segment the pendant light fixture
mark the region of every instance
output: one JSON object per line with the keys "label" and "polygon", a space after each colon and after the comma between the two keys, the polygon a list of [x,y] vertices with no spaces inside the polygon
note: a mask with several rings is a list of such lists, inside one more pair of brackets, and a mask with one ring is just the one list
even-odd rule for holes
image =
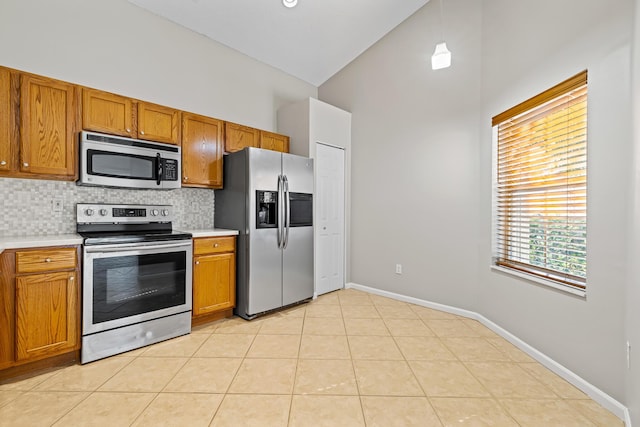
{"label": "pendant light fixture", "polygon": [[297,4],[297,0],[282,0],[284,6],[288,8],[292,8],[296,6]]}
{"label": "pendant light fixture", "polygon": [[451,52],[447,48],[445,40],[444,42],[443,29],[444,26],[443,21],[443,7],[442,0],[440,0],[440,14],[441,36],[441,42],[436,45],[434,52],[431,58],[432,68],[434,70],[436,70],[449,67],[451,64]]}

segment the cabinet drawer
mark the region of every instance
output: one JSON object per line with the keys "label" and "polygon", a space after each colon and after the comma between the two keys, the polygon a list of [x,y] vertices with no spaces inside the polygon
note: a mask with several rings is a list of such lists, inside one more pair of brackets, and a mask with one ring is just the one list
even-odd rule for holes
{"label": "cabinet drawer", "polygon": [[194,255],[228,252],[233,252],[235,249],[235,236],[231,236],[227,237],[220,237],[202,238],[198,238],[194,239]]}
{"label": "cabinet drawer", "polygon": [[61,248],[57,249],[52,249],[28,251],[22,251],[16,252],[16,273],[27,273],[67,269],[72,269],[76,267],[76,248]]}

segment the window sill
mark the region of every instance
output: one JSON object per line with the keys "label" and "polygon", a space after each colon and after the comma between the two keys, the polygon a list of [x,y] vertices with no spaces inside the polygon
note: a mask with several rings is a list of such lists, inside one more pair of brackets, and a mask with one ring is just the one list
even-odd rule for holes
{"label": "window sill", "polygon": [[527,280],[545,286],[567,293],[581,297],[586,299],[586,290],[582,290],[570,287],[566,285],[529,274],[512,269],[495,265],[491,265],[492,270]]}

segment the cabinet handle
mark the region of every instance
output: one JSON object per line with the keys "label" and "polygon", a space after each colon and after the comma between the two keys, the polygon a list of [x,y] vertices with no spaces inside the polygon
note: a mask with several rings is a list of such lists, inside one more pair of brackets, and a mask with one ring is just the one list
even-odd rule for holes
{"label": "cabinet handle", "polygon": [[195,261],[195,264],[198,265],[199,265],[200,262],[199,261]]}
{"label": "cabinet handle", "polygon": [[29,163],[25,162],[23,164],[24,167],[29,167]]}
{"label": "cabinet handle", "polygon": [[186,176],[182,179],[185,181],[189,180],[188,179]]}
{"label": "cabinet handle", "polygon": [[8,163],[7,162],[3,160],[4,161],[0,161],[0,166],[4,166]]}
{"label": "cabinet handle", "polygon": [[74,281],[74,276],[72,276],[68,279],[71,281]]}
{"label": "cabinet handle", "polygon": [[131,133],[131,129],[129,128],[127,128],[126,131],[127,133]]}
{"label": "cabinet handle", "polygon": [[216,248],[220,245],[217,243],[216,243],[212,246],[215,248]]}
{"label": "cabinet handle", "polygon": [[140,134],[143,135],[146,133],[144,131],[140,131]]}
{"label": "cabinet handle", "polygon": [[51,259],[50,258],[46,258],[44,261],[48,263],[49,262],[51,262]]}

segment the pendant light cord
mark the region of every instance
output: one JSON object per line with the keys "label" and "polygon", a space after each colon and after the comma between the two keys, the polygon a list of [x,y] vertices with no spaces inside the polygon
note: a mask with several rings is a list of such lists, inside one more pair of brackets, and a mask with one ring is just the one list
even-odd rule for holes
{"label": "pendant light cord", "polygon": [[439,1],[440,5],[440,15],[441,33],[441,41],[444,41],[444,28],[443,9],[443,0],[441,0]]}

